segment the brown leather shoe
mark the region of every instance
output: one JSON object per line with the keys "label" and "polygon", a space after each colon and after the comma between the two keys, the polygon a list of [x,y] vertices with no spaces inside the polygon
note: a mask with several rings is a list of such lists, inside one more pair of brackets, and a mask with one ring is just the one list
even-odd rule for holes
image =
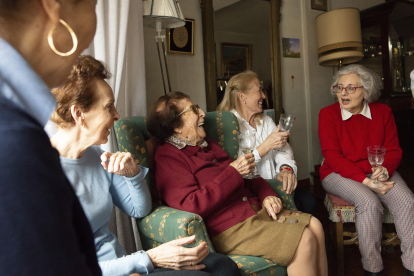
{"label": "brown leather shoe", "polygon": [[375,273],[364,270],[364,272],[363,276],[382,276],[382,271]]}

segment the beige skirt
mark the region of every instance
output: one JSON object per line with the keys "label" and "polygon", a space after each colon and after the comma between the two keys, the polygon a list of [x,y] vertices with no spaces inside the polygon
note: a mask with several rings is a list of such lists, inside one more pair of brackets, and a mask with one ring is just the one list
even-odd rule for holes
{"label": "beige skirt", "polygon": [[[277,215],[278,219],[282,216],[286,219],[282,222],[274,221],[268,214],[264,207],[259,212],[255,205],[251,206],[258,214],[251,217],[246,220],[235,225],[211,239],[217,252],[228,255],[239,255],[256,256],[271,260],[282,266],[287,266],[291,261],[293,257],[304,229],[309,223],[311,215],[299,212],[292,212],[290,215],[288,210],[283,210]],[[289,223],[293,219],[297,219],[297,223]]]}

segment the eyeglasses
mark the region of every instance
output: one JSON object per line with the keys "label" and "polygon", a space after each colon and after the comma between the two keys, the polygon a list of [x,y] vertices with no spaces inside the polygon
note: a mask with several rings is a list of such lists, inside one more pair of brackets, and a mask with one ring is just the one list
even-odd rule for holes
{"label": "eyeglasses", "polygon": [[196,104],[194,104],[190,106],[184,110],[179,114],[177,115],[179,116],[183,114],[191,109],[194,113],[194,114],[198,115],[199,113],[199,111],[200,107]]}
{"label": "eyeglasses", "polygon": [[358,87],[354,87],[348,86],[349,87],[339,86],[333,86],[333,91],[337,93],[343,93],[341,92],[345,89],[348,94],[352,94],[356,92],[355,91],[359,88],[363,88],[363,86]]}

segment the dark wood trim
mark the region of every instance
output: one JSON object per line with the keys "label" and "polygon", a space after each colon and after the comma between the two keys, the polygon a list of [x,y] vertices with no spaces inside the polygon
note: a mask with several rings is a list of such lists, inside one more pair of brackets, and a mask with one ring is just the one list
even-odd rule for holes
{"label": "dark wood trim", "polygon": [[215,44],[214,33],[214,24],[213,20],[214,12],[213,7],[212,0],[200,0],[200,6],[202,10],[202,22],[203,38],[204,58],[205,80],[206,99],[207,107],[207,112],[214,111],[216,110],[217,105],[216,70]]}
{"label": "dark wood trim", "polygon": [[281,69],[280,31],[279,22],[280,24],[280,4],[281,4],[280,0],[269,0],[269,8],[270,12],[269,16],[271,48],[271,62],[272,82],[273,104],[275,111],[275,116],[276,122],[282,113],[283,106],[282,95]]}

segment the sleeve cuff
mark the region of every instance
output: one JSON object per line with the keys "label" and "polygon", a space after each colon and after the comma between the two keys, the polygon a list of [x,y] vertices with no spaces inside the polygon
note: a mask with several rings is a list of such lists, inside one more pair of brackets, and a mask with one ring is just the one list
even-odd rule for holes
{"label": "sleeve cuff", "polygon": [[280,168],[284,165],[286,165],[292,168],[293,170],[294,175],[297,177],[297,167],[294,161],[293,162],[289,162],[289,160],[287,160],[283,163],[277,164],[276,168],[276,172],[277,174],[280,173]]}
{"label": "sleeve cuff", "polygon": [[132,177],[124,177],[127,182],[133,185],[136,185],[141,183],[144,179],[149,170],[149,169],[138,165],[140,171],[136,176]]}
{"label": "sleeve cuff", "polygon": [[254,154],[255,162],[256,164],[260,163],[261,159],[260,155],[257,150],[258,149],[254,149],[253,154]]}

